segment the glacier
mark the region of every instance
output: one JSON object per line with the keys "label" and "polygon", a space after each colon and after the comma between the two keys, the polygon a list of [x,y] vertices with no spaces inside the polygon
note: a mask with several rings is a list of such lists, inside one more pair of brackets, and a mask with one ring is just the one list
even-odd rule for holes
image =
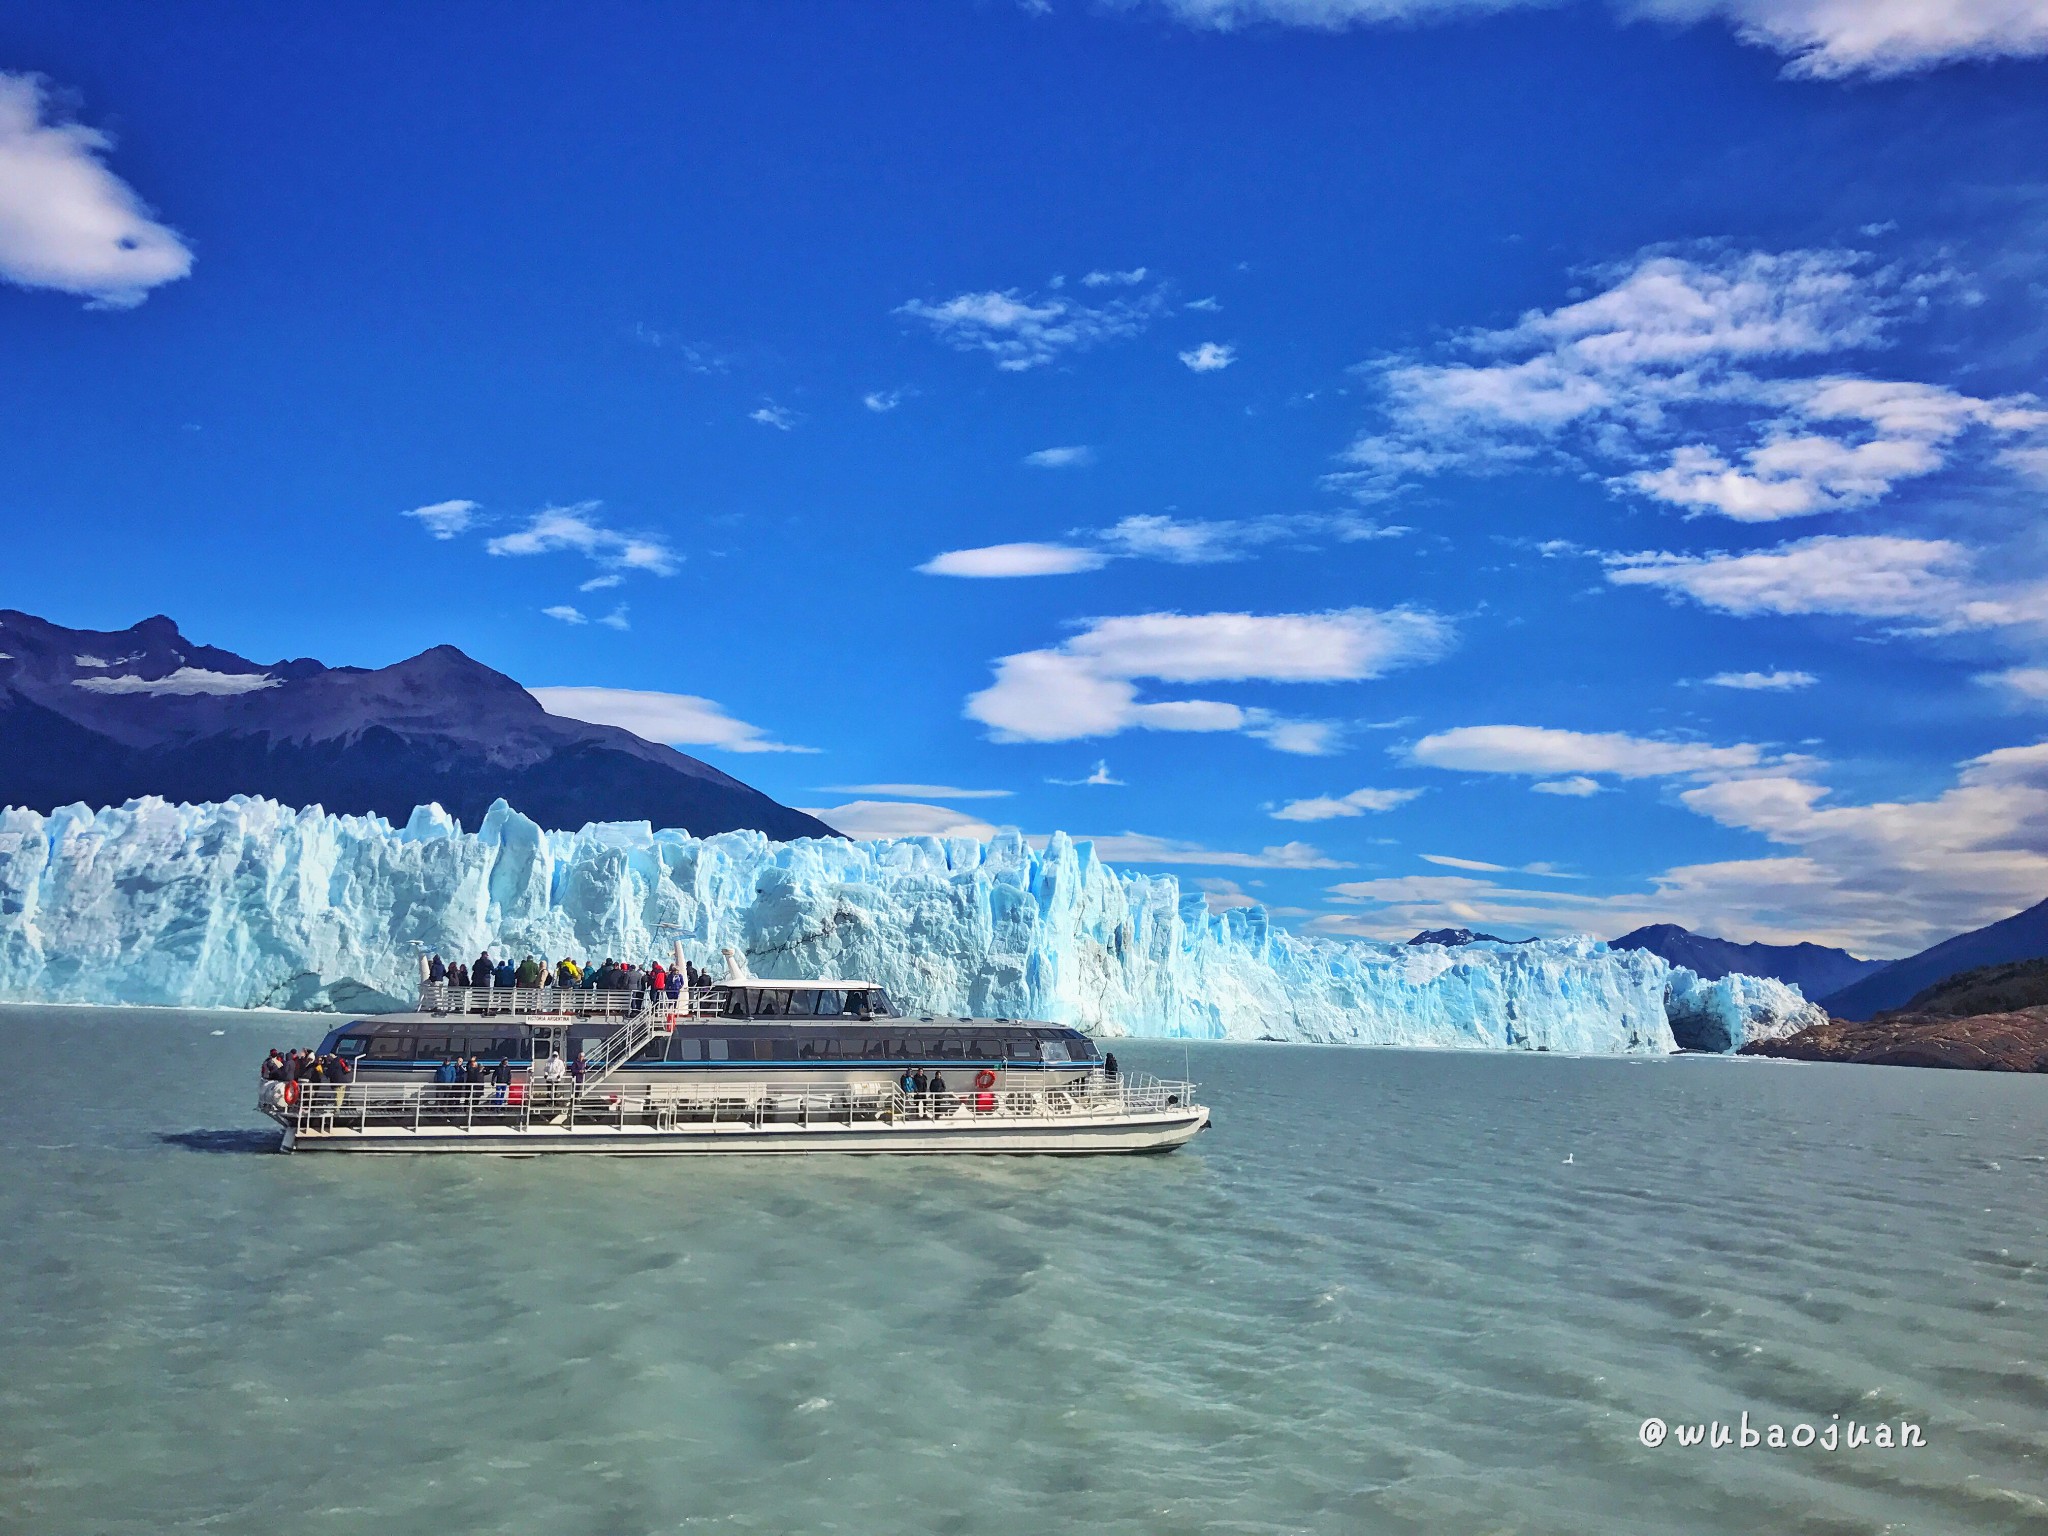
{"label": "glacier", "polygon": [[763,978],[835,976],[881,983],[913,1012],[1047,1019],[1110,1035],[1639,1054],[1731,1049],[1824,1019],[1792,986],[1741,975],[1707,981],[1654,955],[1583,937],[1449,947],[1310,938],[1275,927],[1259,906],[1213,913],[1173,877],[1114,870],[1097,861],[1092,844],[1055,833],[1041,851],[1011,830],[991,838],[778,841],[745,830],[702,838],[633,822],[549,832],[499,800],[473,833],[435,806],[417,808],[405,825],[242,797],[197,806],[144,797],[119,807],[0,811],[0,1001],[373,1011],[411,1006],[420,954],[652,958],[682,948],[715,971],[729,946]]}

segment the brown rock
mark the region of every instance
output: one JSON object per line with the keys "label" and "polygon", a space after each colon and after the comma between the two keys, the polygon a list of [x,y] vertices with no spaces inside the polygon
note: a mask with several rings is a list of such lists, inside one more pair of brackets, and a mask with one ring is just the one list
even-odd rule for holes
{"label": "brown rock", "polygon": [[1744,1046],[1741,1053],[1803,1060],[2022,1072],[2048,1072],[2048,1005],[2009,1012],[1955,1017],[1935,1014],[1900,1012],[1880,1015],[1866,1023],[1835,1019],[1782,1039],[1755,1042]]}

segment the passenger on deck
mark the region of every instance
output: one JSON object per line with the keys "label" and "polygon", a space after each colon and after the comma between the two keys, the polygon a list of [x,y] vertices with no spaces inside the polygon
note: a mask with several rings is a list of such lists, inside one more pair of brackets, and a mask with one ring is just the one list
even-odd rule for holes
{"label": "passenger on deck", "polygon": [[950,1113],[952,1108],[946,1085],[941,1072],[934,1070],[929,1079],[927,1086],[933,1114],[938,1115]]}
{"label": "passenger on deck", "polygon": [[666,994],[673,1001],[682,995],[686,985],[685,973],[682,969],[668,971],[666,982]]}
{"label": "passenger on deck", "polygon": [[326,1065],[327,1080],[335,1086],[334,1105],[338,1108],[345,1102],[347,1087],[354,1074],[352,1061],[337,1052],[328,1057]]}
{"label": "passenger on deck", "polygon": [[1116,1080],[1119,1074],[1119,1065],[1115,1055],[1112,1051],[1106,1055],[1103,1064],[1103,1071],[1106,1078],[1112,1081]]}
{"label": "passenger on deck", "polygon": [[462,1071],[456,1058],[452,1056],[445,1056],[436,1070],[434,1080],[437,1085],[452,1085],[461,1081]]}
{"label": "passenger on deck", "polygon": [[461,1073],[462,1081],[471,1087],[470,1099],[480,1102],[486,1094],[487,1073],[479,1057],[472,1053]]}
{"label": "passenger on deck", "polygon": [[501,1058],[491,1073],[491,1080],[493,1084],[493,1103],[505,1103],[509,1097],[509,1090],[514,1075],[508,1058]]}
{"label": "passenger on deck", "polygon": [[899,1080],[899,1086],[905,1095],[913,1096],[922,1090],[921,1075],[907,1068]]}
{"label": "passenger on deck", "polygon": [[470,965],[471,986],[487,988],[493,984],[493,962],[486,950]]}
{"label": "passenger on deck", "polygon": [[282,1051],[273,1047],[262,1065],[261,1072],[262,1080],[266,1082],[280,1082],[286,1079],[286,1063]]}
{"label": "passenger on deck", "polygon": [[646,972],[646,983],[649,991],[666,995],[668,991],[668,975],[658,961]]}
{"label": "passenger on deck", "polygon": [[530,954],[517,965],[514,977],[515,985],[525,988],[539,987],[542,973],[539,963]]}
{"label": "passenger on deck", "polygon": [[587,1069],[587,1065],[580,1046],[570,1064],[570,1075],[579,1089],[584,1081]]}
{"label": "passenger on deck", "polygon": [[435,953],[429,962],[428,975],[430,983],[437,985],[445,983],[448,978],[448,969],[439,955]]}
{"label": "passenger on deck", "polygon": [[556,973],[558,982],[562,987],[579,987],[582,983],[582,972],[573,959],[565,956],[558,964]]}

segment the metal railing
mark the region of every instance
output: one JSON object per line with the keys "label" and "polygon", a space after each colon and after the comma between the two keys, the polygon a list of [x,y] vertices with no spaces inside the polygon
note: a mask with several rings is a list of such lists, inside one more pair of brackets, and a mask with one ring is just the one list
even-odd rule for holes
{"label": "metal railing", "polygon": [[1023,1088],[999,1083],[993,1089],[914,1094],[893,1083],[871,1085],[800,1081],[606,1083],[517,1079],[509,1083],[299,1083],[295,1103],[286,1103],[283,1084],[266,1082],[259,1108],[305,1135],[344,1130],[452,1128],[525,1130],[538,1127],[800,1126],[814,1124],[970,1123],[1054,1119],[1109,1119],[1194,1106],[1196,1084],[1133,1074],[1110,1078],[1098,1073],[1064,1086]]}
{"label": "metal railing", "polygon": [[[521,987],[456,987],[445,984],[421,983],[417,1011],[434,1014],[497,1015],[534,1014],[609,1017],[626,1017],[639,1013],[650,998],[667,998],[644,988],[632,990],[557,986]],[[681,1016],[691,1018],[715,1018],[720,1001],[711,988],[697,987],[671,1000]]]}

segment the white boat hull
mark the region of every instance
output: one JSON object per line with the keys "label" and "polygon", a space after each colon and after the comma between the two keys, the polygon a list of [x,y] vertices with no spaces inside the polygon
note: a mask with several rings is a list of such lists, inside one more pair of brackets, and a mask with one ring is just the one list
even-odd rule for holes
{"label": "white boat hull", "polygon": [[1091,1155],[1169,1151],[1188,1142],[1210,1123],[1207,1106],[1192,1105],[1118,1115],[981,1118],[966,1115],[932,1120],[781,1123],[608,1124],[586,1120],[574,1125],[349,1125],[287,1124],[280,1150],[296,1152],[421,1153],[447,1152],[522,1156],[558,1153],[590,1153],[613,1156],[745,1154],[1044,1154]]}

